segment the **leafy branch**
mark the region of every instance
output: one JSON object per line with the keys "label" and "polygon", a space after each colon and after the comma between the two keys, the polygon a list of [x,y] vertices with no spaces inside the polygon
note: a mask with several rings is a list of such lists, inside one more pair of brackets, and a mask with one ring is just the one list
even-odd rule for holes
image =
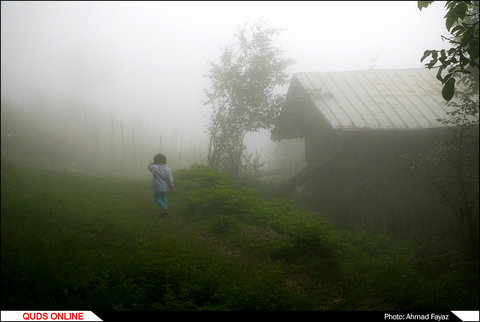
{"label": "leafy branch", "polygon": [[[447,12],[444,18],[447,30],[451,33],[450,37],[442,36],[442,39],[448,42],[452,47],[448,50],[444,49],[440,50],[426,50],[420,61],[422,62],[429,57],[432,59],[425,65],[428,69],[438,68],[437,77],[443,84],[442,95],[445,100],[449,101],[454,97],[456,80],[464,74],[473,74],[478,80],[479,58],[479,1],[446,1],[445,5]],[[429,6],[434,1],[418,1],[417,5],[420,10]]]}

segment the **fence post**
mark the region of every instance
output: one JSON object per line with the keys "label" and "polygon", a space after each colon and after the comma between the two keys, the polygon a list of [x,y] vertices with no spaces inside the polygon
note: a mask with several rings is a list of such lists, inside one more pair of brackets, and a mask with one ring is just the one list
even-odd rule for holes
{"label": "fence post", "polygon": [[124,122],[120,121],[120,132],[121,136],[122,150],[122,155],[124,162],[125,160],[125,145],[123,133],[123,123]]}

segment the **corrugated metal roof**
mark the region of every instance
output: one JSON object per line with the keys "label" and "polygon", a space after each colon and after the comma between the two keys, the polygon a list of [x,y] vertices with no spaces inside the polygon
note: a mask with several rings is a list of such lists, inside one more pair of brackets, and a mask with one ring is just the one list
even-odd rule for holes
{"label": "corrugated metal roof", "polygon": [[423,68],[418,69],[394,70],[378,70],[310,73],[299,73],[292,75],[308,93],[312,101],[334,129],[425,129],[446,126],[437,120],[448,116],[446,102],[441,95],[442,85],[436,78],[436,72]]}

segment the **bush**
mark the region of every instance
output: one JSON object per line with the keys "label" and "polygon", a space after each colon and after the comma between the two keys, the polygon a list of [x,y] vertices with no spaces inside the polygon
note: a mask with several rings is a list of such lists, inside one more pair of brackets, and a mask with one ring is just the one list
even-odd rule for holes
{"label": "bush", "polygon": [[[182,172],[182,178],[189,178],[177,202],[182,204],[184,215],[194,219],[215,234],[224,236],[224,241],[266,260],[280,261],[294,270],[299,268],[309,276],[302,281],[304,287],[308,288],[310,296],[320,303],[331,301],[332,293],[343,300],[328,305],[336,309],[378,309],[379,305],[389,309],[449,309],[453,299],[448,300],[447,294],[458,294],[454,302],[461,307],[471,307],[473,302],[470,298],[478,299],[478,292],[468,287],[464,290],[460,285],[471,279],[468,273],[460,271],[449,271],[448,267],[440,267],[436,274],[425,274],[417,268],[414,245],[407,241],[395,241],[384,235],[375,235],[365,232],[347,232],[336,229],[324,215],[303,209],[289,200],[274,198],[265,199],[260,197],[258,193],[233,180],[226,175],[206,167],[198,166]],[[271,237],[266,238],[251,231],[270,232]]]}

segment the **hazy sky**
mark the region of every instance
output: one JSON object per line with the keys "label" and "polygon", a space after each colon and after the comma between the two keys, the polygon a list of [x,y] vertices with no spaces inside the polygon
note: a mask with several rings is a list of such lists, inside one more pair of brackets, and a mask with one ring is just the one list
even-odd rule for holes
{"label": "hazy sky", "polygon": [[1,1],[1,63],[2,98],[16,93],[18,88],[29,88],[44,92],[52,97],[69,97],[83,104],[114,114],[119,118],[136,120],[167,129],[175,128],[186,136],[202,136],[207,122],[208,108],[201,103],[205,98],[203,91],[208,87],[208,62],[218,60],[224,46],[234,41],[233,35],[239,25],[264,20],[271,26],[285,29],[275,40],[275,44],[285,50],[285,57],[292,57],[296,62],[288,72],[301,72],[369,69],[373,56],[379,55],[375,69],[397,69],[423,67],[419,61],[425,49],[439,49],[447,46],[440,37],[447,34],[444,21],[444,2],[439,1],[422,11],[418,10],[416,1],[390,1],[274,2],[176,2],[94,2],[17,2]]}

